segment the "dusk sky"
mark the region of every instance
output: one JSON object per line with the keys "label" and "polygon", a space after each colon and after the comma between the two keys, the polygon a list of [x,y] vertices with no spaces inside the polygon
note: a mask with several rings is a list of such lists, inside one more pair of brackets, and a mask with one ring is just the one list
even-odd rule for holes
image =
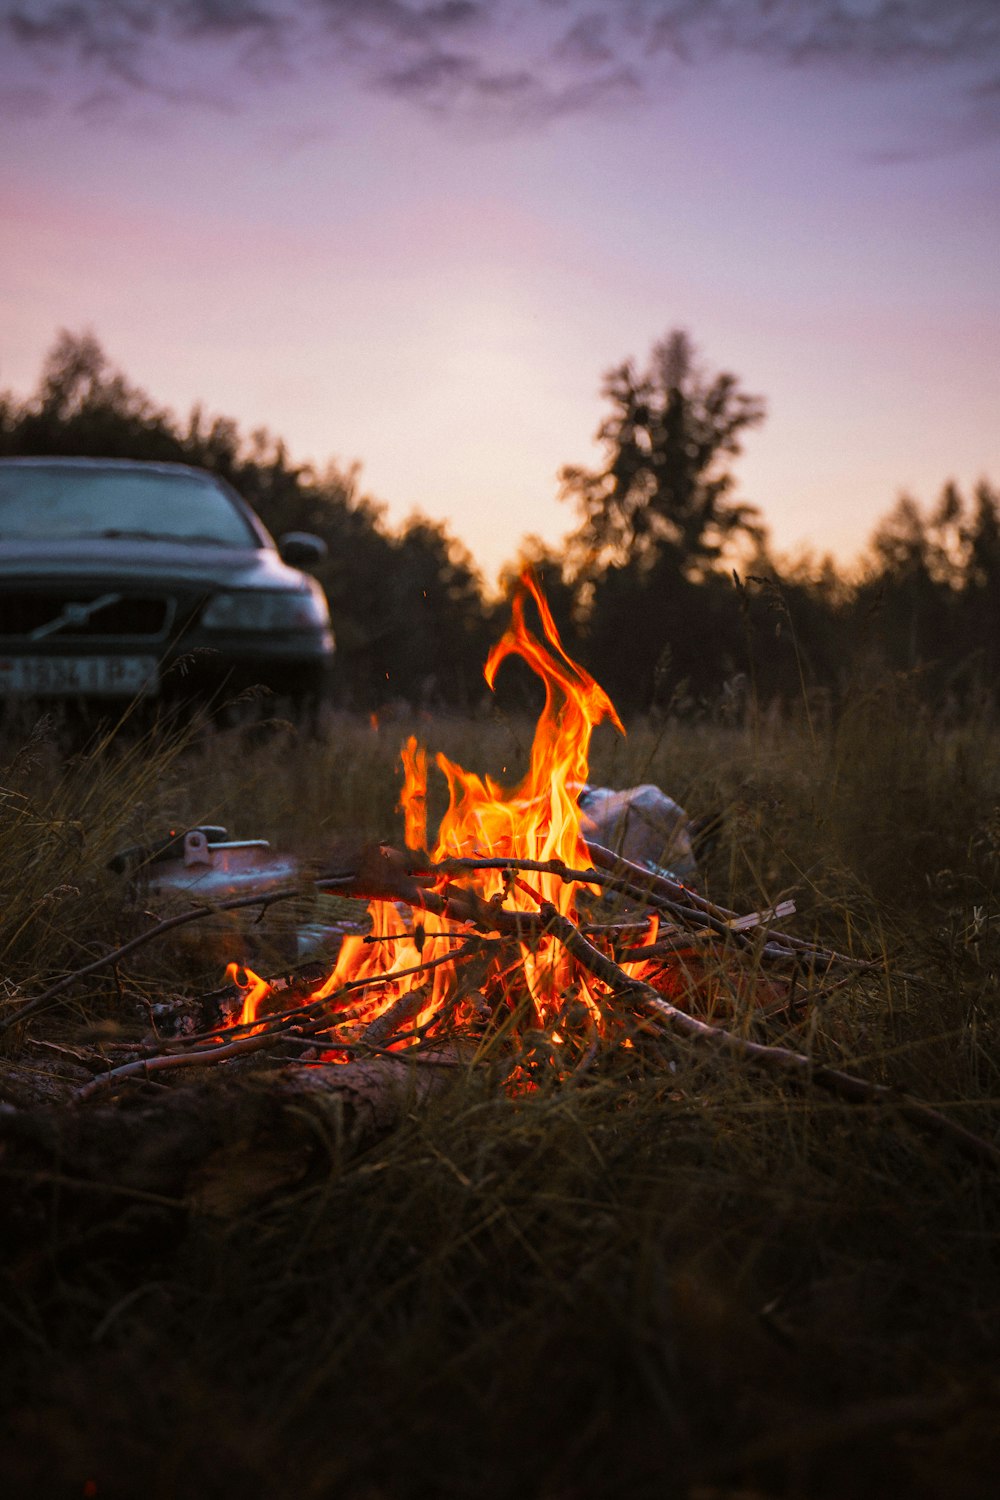
{"label": "dusk sky", "polygon": [[1000,2],[978,0],[346,0],[0,0],[0,334],[0,386],[26,395],[59,328],[95,331],[115,365],[182,415],[195,403],[284,436],[296,460],[361,462],[361,484],[399,520],[415,509],[447,520],[491,579],[529,531],[556,545],[574,517],[556,498],[561,465],[596,463],[602,372],[631,354],[640,361],[670,327],[687,328],[709,369],[731,369],[769,408],[738,464],[741,495],[761,506],[780,550],[808,545],[850,559],[903,488],[929,503],[949,477],[966,489],[984,475],[1000,485]]}

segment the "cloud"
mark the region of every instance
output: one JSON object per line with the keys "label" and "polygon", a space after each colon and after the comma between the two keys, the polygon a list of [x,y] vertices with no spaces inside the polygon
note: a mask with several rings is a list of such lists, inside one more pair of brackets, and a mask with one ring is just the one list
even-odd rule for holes
{"label": "cloud", "polygon": [[640,0],[638,10],[650,52],[666,49],[687,62],[731,51],[757,54],[790,64],[832,63],[843,66],[893,67],[901,64],[938,63],[977,55],[983,47],[1000,48],[1000,14],[992,0],[751,0],[743,5],[717,0]]}
{"label": "cloud", "polygon": [[609,17],[592,11],[582,16],[572,24],[556,45],[555,57],[571,64],[587,66],[599,66],[616,61],[616,53],[608,41]]}
{"label": "cloud", "polygon": [[589,79],[552,82],[530,68],[493,70],[473,56],[439,52],[423,57],[408,67],[381,73],[374,82],[383,91],[406,99],[433,113],[452,115],[461,112],[478,121],[535,124],[566,115],[632,102],[642,92],[638,78],[629,68],[618,68]]}
{"label": "cloud", "polygon": [[203,36],[244,36],[249,33],[273,32],[280,24],[275,13],[270,12],[252,0],[190,0],[178,6],[178,20],[192,38]]}
{"label": "cloud", "polygon": [[[995,0],[619,0],[100,0],[0,0],[0,44],[41,77],[59,71],[76,89],[76,105],[103,98],[102,90],[217,108],[245,93],[247,82],[263,87],[276,77],[327,71],[445,118],[506,120],[514,124],[536,124],[573,112],[619,107],[672,88],[683,71],[729,55],[751,56],[776,66],[878,76],[900,71],[965,69],[953,92],[957,132],[1000,135],[996,80],[1000,73],[1000,7]],[[199,90],[180,83],[193,53],[210,54],[212,87]]]}

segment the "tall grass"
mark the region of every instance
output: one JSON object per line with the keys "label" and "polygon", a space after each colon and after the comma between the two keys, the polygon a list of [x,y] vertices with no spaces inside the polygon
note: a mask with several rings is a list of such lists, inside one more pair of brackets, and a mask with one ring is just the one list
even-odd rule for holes
{"label": "tall grass", "polygon": [[[462,1075],[376,1143],[353,1141],[335,1110],[277,1114],[267,1133],[245,1140],[238,1088],[212,1143],[222,1162],[257,1158],[263,1188],[222,1211],[129,1195],[118,1178],[79,1192],[64,1173],[5,1164],[12,1233],[2,1290],[10,1395],[6,1467],[11,1493],[177,1496],[468,1497],[979,1496],[994,1494],[998,1454],[997,1182],[988,1170],[917,1134],[890,1109],[859,1108],[791,1089],[666,1036],[603,1059],[578,1083],[508,1098],[486,1077]],[[919,1095],[992,1138],[1000,1122],[997,1035],[1000,733],[987,714],[957,723],[919,708],[905,682],[885,681],[834,715],[673,718],[596,736],[591,779],[620,786],[653,780],[720,830],[704,867],[712,896],[742,908],[794,893],[798,931],[879,960],[874,970],[834,993],[794,1030],[794,1044]],[[138,741],[66,764],[43,734],[7,757],[0,857],[6,971],[24,994],[114,937],[123,894],[103,864],[114,848],[174,825],[208,820],[312,854],[345,830],[399,838],[397,747],[409,732],[469,767],[512,780],[523,768],[532,726],[508,718],[383,724],[334,717],[320,740],[226,731],[158,745]],[[124,1019],[128,996],[111,979],[92,986],[36,1032],[52,1039],[93,1018]],[[191,983],[193,969],[165,948],[118,983]]]}

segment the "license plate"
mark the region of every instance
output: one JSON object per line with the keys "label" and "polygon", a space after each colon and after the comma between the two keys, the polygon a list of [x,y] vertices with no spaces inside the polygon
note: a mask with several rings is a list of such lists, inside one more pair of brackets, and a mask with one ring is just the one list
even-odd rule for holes
{"label": "license plate", "polygon": [[158,684],[157,661],[153,656],[63,656],[13,657],[0,655],[0,695],[17,695],[34,697],[65,696],[132,697],[156,692]]}

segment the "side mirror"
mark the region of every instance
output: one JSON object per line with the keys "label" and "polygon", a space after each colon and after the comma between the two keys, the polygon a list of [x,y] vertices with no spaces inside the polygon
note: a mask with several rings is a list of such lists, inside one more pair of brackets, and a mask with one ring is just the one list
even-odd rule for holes
{"label": "side mirror", "polygon": [[327,544],[319,537],[309,533],[292,531],[283,535],[278,540],[278,548],[281,559],[291,566],[309,568],[324,562],[328,554]]}

